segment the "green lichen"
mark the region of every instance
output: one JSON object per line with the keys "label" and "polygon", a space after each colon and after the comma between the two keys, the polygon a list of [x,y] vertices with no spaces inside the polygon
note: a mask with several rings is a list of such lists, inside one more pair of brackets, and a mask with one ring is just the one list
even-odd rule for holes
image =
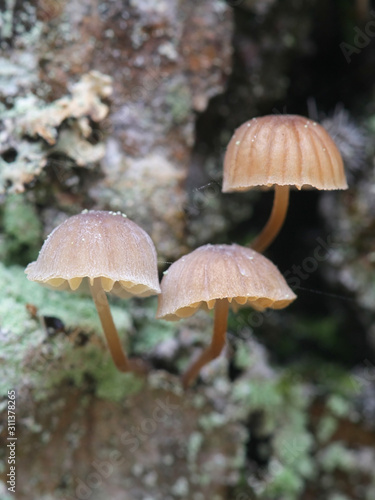
{"label": "green lichen", "polygon": [[334,493],[330,495],[327,500],[350,500],[350,497],[347,496],[343,494],[339,493]]}
{"label": "green lichen", "polygon": [[140,391],[144,385],[144,380],[131,373],[120,373],[114,365],[111,358],[100,372],[100,376],[96,376],[97,383],[96,392],[97,396],[105,399],[109,399],[113,401],[121,402],[127,397]]}
{"label": "green lichen", "polygon": [[[17,62],[13,62],[8,58],[4,57],[0,57],[0,65],[1,69],[0,78],[0,95],[7,96],[9,103],[9,98],[13,98],[10,96],[19,96],[22,92],[22,90],[29,87],[37,82],[37,75],[36,71],[37,61],[35,54],[21,52],[17,54]],[[4,105],[3,113],[7,109]]]}
{"label": "green lichen", "polygon": [[337,419],[330,415],[325,415],[320,419],[317,431],[317,438],[320,443],[324,443],[328,441],[336,430],[337,428]]}
{"label": "green lichen", "polygon": [[372,133],[375,133],[375,115],[373,115],[368,119],[367,124],[368,127]]}
{"label": "green lichen", "polygon": [[278,409],[283,403],[283,398],[277,389],[278,385],[278,381],[270,380],[254,379],[253,381],[245,380],[241,380],[236,383],[233,388],[233,396],[235,403],[240,402],[245,405],[247,410],[252,410],[252,411],[264,409],[269,411],[274,409]]}
{"label": "green lichen", "polygon": [[350,412],[351,406],[350,402],[339,394],[332,394],[327,401],[327,407],[335,417],[340,418],[348,416]]}
{"label": "green lichen", "polygon": [[157,320],[155,316],[157,305],[157,299],[153,297],[142,302],[142,320],[137,325],[137,332],[132,347],[134,352],[138,354],[149,352],[159,344],[164,341],[176,335],[177,330],[179,326],[177,323],[169,322],[161,320]]}
{"label": "green lichen", "polygon": [[[5,394],[9,387],[17,388],[25,383],[23,373],[28,372],[28,385],[35,388],[35,399],[44,399],[52,389],[67,380],[79,387],[85,384],[88,379],[92,380],[98,396],[118,401],[141,388],[143,382],[130,375],[125,375],[117,371],[106,349],[100,323],[93,302],[90,297],[62,292],[55,292],[27,280],[23,268],[15,266],[8,268],[0,263],[0,279],[2,283],[0,294],[0,333],[2,344],[1,357],[4,362],[0,365],[0,393]],[[122,337],[130,328],[131,324],[129,315],[125,308],[116,305],[111,308],[115,322]],[[53,316],[58,318],[64,323],[67,333],[62,332],[49,337],[42,324],[42,316]],[[28,302],[37,307],[40,320],[32,318],[25,307]],[[75,340],[80,333],[85,335],[84,346]],[[48,369],[48,377],[44,376]]]}
{"label": "green lichen", "polygon": [[360,379],[354,377],[340,366],[333,363],[329,363],[319,358],[310,357],[310,359],[299,362],[289,367],[288,372],[292,380],[307,381],[314,381],[314,384],[318,387],[320,392],[331,395],[336,394],[341,396],[345,399],[351,399],[359,389],[362,384]]}
{"label": "green lichen", "polygon": [[166,97],[166,103],[169,108],[171,116],[172,116],[174,123],[179,124],[183,122],[190,116],[191,112],[192,105],[191,100],[191,95],[189,90],[186,86],[182,84],[178,85],[174,84],[174,86],[170,90]]}
{"label": "green lichen", "polygon": [[[263,491],[262,498],[283,498],[283,500],[295,500],[303,492],[304,483],[301,477],[295,474],[291,468],[285,467],[277,463],[275,463],[273,468],[274,472],[269,483]],[[272,463],[271,465],[271,471],[272,469]]]}
{"label": "green lichen", "polygon": [[29,202],[21,195],[11,195],[6,198],[3,210],[2,220],[3,228],[3,239],[0,252],[3,261],[8,264],[26,264],[37,257],[42,241],[42,225],[33,205]]}
{"label": "green lichen", "polygon": [[12,494],[8,493],[7,486],[6,484],[1,481],[0,482],[0,496],[1,500],[14,500],[14,494]]}
{"label": "green lichen", "polygon": [[281,497],[287,499],[295,500],[302,490],[307,479],[313,477],[315,469],[311,456],[313,438],[309,430],[308,413],[310,398],[306,393],[303,383],[299,382],[287,370],[283,373],[265,378],[251,376],[251,368],[250,375],[238,379],[234,384],[232,395],[237,408],[241,408],[245,419],[247,414],[260,410],[264,416],[265,426],[269,435],[273,436],[273,455],[265,477],[260,481],[253,477],[253,486],[261,498],[273,499]]}
{"label": "green lichen", "polygon": [[346,447],[343,443],[335,442],[326,447],[321,453],[319,457],[319,461],[324,470],[332,472],[337,469],[344,471],[352,470],[355,466],[355,460],[351,452]]}
{"label": "green lichen", "polygon": [[375,497],[375,483],[374,479],[371,485],[370,485],[365,494],[365,500],[373,500]]}
{"label": "green lichen", "polygon": [[[22,193],[30,182],[39,175],[48,162],[52,154],[63,154],[75,161],[78,166],[89,167],[104,156],[105,148],[102,140],[98,144],[92,145],[89,140],[93,133],[93,129],[90,124],[90,119],[94,122],[101,122],[107,115],[109,107],[101,101],[109,96],[112,91],[111,78],[97,71],[92,71],[83,75],[79,81],[71,87],[69,94],[50,103],[45,102],[29,89],[13,100],[12,107],[3,110],[2,115],[4,123],[0,148],[0,192]],[[3,90],[0,83],[0,97]]]}
{"label": "green lichen", "polygon": [[226,416],[220,413],[216,412],[212,412],[212,413],[201,416],[199,420],[199,425],[204,431],[208,431],[214,429],[216,429],[222,427],[226,424],[227,420]]}
{"label": "green lichen", "polygon": [[5,9],[0,13],[1,29],[1,35],[4,39],[6,38],[10,38],[12,34],[14,13],[15,10],[16,0],[5,0]]}
{"label": "green lichen", "polygon": [[65,339],[59,338],[51,343],[50,360],[48,364],[48,377],[43,380],[46,369],[46,365],[33,365],[33,369],[29,379],[37,390],[35,400],[43,400],[55,388],[67,381],[76,387],[83,387],[90,383],[98,397],[118,402],[123,401],[126,397],[136,393],[143,387],[143,380],[132,374],[125,374],[118,371],[108,353],[102,348],[92,341],[83,346],[77,346],[71,343],[67,343]]}
{"label": "green lichen", "polygon": [[171,489],[171,492],[178,497],[181,497],[186,498],[189,493],[189,483],[186,477],[179,477],[174,484]]}
{"label": "green lichen", "polygon": [[202,444],[204,440],[203,434],[199,432],[193,432],[190,436],[188,443],[187,450],[187,458],[189,466],[195,468],[196,461],[198,454],[200,451]]}
{"label": "green lichen", "polygon": [[242,343],[237,343],[234,360],[236,367],[240,369],[244,369],[248,368],[252,365],[253,361],[252,357],[253,357],[250,346],[248,344]]}

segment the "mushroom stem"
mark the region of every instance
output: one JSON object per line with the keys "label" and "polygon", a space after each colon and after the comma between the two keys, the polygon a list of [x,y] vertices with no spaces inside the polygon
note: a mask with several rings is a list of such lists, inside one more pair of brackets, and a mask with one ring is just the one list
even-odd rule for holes
{"label": "mushroom stem", "polygon": [[271,214],[264,228],[250,246],[254,250],[261,253],[271,244],[278,234],[284,223],[289,203],[289,186],[280,186],[276,185],[273,206]]}
{"label": "mushroom stem", "polygon": [[90,286],[91,293],[99,316],[111,355],[114,362],[119,371],[124,372],[132,371],[131,370],[130,362],[122,348],[118,333],[112,317],[106,294],[101,285],[100,278],[95,278]]}
{"label": "mushroom stem", "polygon": [[198,375],[202,367],[220,355],[225,344],[227,327],[227,323],[229,308],[229,303],[227,299],[217,299],[215,307],[215,313],[213,337],[211,343],[200,355],[197,360],[192,363],[192,364],[184,374],[182,378],[183,387],[186,389],[192,384]]}

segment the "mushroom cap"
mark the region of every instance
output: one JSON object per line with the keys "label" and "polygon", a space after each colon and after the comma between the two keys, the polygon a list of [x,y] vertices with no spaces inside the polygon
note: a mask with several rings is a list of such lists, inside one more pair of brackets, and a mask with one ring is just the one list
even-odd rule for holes
{"label": "mushroom cap", "polygon": [[270,187],[274,185],[290,185],[295,186],[299,189],[312,187],[323,190],[346,189],[347,185],[342,158],[340,153],[331,137],[321,125],[304,117],[296,115],[270,115],[253,119],[241,125],[235,132],[228,145],[224,161],[223,192],[243,191],[260,186]]}
{"label": "mushroom cap", "polygon": [[265,257],[252,249],[234,244],[230,245],[214,245],[208,244],[197,249],[173,263],[163,277],[161,284],[162,293],[159,297],[157,317],[168,320],[176,320],[193,315],[200,308],[208,310],[214,307],[217,299],[227,298],[235,310],[240,306],[250,306],[258,310],[262,310],[266,308],[281,309],[290,304],[296,297],[275,265]]}
{"label": "mushroom cap", "polygon": [[25,271],[29,280],[61,290],[76,290],[84,287],[87,278],[91,281],[96,278],[101,278],[102,286],[106,292],[111,292],[121,297],[154,295],[160,292],[157,267],[157,256],[153,242],[146,232],[120,212],[92,211],[85,210],[80,214],[71,217],[53,230],[44,243],[36,261],[29,264]]}

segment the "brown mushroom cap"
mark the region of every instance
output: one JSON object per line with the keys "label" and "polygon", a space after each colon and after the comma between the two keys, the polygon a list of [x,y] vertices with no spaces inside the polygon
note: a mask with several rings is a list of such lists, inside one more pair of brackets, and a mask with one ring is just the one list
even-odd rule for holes
{"label": "brown mushroom cap", "polygon": [[235,132],[227,147],[224,163],[223,192],[242,191],[258,186],[289,185],[295,186],[299,189],[312,187],[323,190],[346,189],[347,185],[342,158],[334,142],[328,133],[321,125],[304,117],[293,115],[271,115],[263,117],[254,118],[240,126]]}
{"label": "brown mushroom cap", "polygon": [[92,211],[83,211],[82,213],[71,217],[55,228],[44,243],[37,260],[29,264],[25,271],[29,280],[61,290],[68,289],[76,290],[85,284],[84,278],[89,278],[92,285],[94,278],[100,278],[103,289],[107,292],[111,292],[121,297],[136,296],[143,297],[160,293],[157,266],[157,256],[153,242],[146,232],[120,212]]}
{"label": "brown mushroom cap", "polygon": [[157,317],[168,320],[176,320],[193,315],[199,308],[212,309],[218,299],[228,299],[234,308],[241,306],[250,306],[258,310],[268,308],[281,309],[290,304],[296,297],[275,265],[262,255],[251,249],[234,244],[230,245],[212,245],[208,244],[197,249],[172,264],[162,279],[161,288],[162,292],[159,298]]}

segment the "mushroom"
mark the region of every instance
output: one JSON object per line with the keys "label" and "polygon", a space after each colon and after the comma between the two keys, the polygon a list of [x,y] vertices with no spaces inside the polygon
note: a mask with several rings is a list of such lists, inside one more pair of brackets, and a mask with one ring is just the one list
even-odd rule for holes
{"label": "mushroom", "polygon": [[273,208],[268,222],[251,246],[256,251],[263,252],[272,242],[279,232],[284,222],[288,207],[290,185],[300,189],[313,187],[322,190],[348,189],[341,155],[329,134],[322,126],[307,118],[295,115],[270,115],[253,119],[241,125],[235,132],[228,145],[224,161],[223,192],[244,191],[256,187],[275,188]]}
{"label": "mushroom", "polygon": [[128,359],[122,347],[110,310],[106,294],[110,292],[123,298],[133,296],[144,297],[160,293],[158,276],[156,251],[153,242],[146,232],[120,212],[92,211],[85,210],[80,214],[71,217],[53,230],[44,243],[36,261],[29,264],[25,270],[28,279],[58,290],[77,290],[89,286],[114,363],[120,371],[145,371],[139,361]]}
{"label": "mushroom", "polygon": [[214,329],[211,343],[192,364],[183,376],[183,384],[185,388],[192,384],[202,367],[218,356],[221,352],[225,344],[227,325],[227,319],[230,305],[236,311],[238,307],[249,306],[261,311],[266,308],[281,309],[290,304],[296,297],[275,265],[262,255],[251,249],[234,244],[230,245],[214,245],[208,244],[197,249],[172,264],[162,279],[157,314],[157,318],[173,321],[193,315],[198,309],[215,310]]}

